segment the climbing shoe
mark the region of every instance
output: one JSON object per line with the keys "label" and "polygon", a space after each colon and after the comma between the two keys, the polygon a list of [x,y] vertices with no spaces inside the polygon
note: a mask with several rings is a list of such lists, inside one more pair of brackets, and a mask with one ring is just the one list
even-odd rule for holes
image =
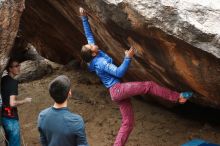
{"label": "climbing shoe", "polygon": [[192,97],[193,93],[194,92],[184,92],[180,93],[180,96],[188,100],[188,99]]}

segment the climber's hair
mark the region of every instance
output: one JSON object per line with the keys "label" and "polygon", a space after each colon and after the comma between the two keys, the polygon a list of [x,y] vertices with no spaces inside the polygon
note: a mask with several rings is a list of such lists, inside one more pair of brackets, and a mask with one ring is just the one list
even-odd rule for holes
{"label": "climber's hair", "polygon": [[70,91],[71,83],[68,77],[64,75],[60,75],[50,82],[49,87],[49,91],[50,95],[54,100],[57,103],[61,104],[65,102],[68,97],[69,91]]}
{"label": "climber's hair", "polygon": [[14,62],[16,62],[20,64],[19,60],[15,58],[10,58],[7,65],[5,69],[6,69],[7,72],[9,72],[9,68],[11,68]]}
{"label": "climber's hair", "polygon": [[87,47],[85,46],[87,45],[83,45],[81,51],[81,56],[84,62],[85,61],[87,63],[88,63],[95,57],[93,56],[92,55],[92,51]]}

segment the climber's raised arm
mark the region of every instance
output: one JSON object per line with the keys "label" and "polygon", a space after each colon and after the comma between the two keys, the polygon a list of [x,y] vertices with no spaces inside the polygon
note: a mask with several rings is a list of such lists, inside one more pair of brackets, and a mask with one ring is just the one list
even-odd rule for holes
{"label": "climber's raised arm", "polygon": [[90,25],[88,21],[88,18],[85,10],[81,7],[80,6],[79,10],[81,17],[83,25],[84,30],[87,40],[88,44],[95,44],[95,40],[93,34],[91,30]]}

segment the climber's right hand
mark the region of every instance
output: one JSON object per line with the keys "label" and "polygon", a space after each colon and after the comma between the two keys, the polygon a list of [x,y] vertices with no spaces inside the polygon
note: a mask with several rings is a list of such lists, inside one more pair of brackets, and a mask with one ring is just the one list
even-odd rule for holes
{"label": "climber's right hand", "polygon": [[85,12],[84,8],[81,7],[79,8],[80,16],[87,16],[86,11]]}
{"label": "climber's right hand", "polygon": [[132,45],[130,49],[125,51],[125,57],[130,58],[132,58],[134,56],[135,52],[135,49]]}

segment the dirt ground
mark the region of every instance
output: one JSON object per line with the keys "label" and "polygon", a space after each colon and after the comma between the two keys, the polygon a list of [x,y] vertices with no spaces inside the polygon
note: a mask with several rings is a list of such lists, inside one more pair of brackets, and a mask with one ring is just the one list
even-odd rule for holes
{"label": "dirt ground", "polygon": [[[111,146],[113,143],[118,130],[120,126],[121,118],[117,105],[111,102],[107,89],[102,86],[97,78],[89,73],[84,71],[74,70],[66,70],[62,68],[57,68],[53,74],[44,77],[40,80],[33,81],[28,83],[23,83],[19,85],[19,98],[32,97],[34,102],[19,107],[19,112],[21,127],[23,144],[26,146],[36,146],[40,145],[39,140],[39,134],[37,130],[37,118],[40,111],[48,107],[53,105],[53,102],[49,96],[48,89],[48,84],[52,79],[61,74],[65,74],[71,79],[72,85],[73,97],[69,101],[68,105],[70,110],[81,115],[84,119],[86,126],[86,130],[88,141],[91,146]],[[151,102],[146,102],[143,100],[139,100],[143,97],[132,98],[132,100],[135,116],[135,126],[127,142],[126,146],[178,146],[193,138],[202,138],[220,144],[220,132],[219,115],[220,111],[211,111],[198,107],[188,109],[183,107],[168,109],[158,104]]]}

